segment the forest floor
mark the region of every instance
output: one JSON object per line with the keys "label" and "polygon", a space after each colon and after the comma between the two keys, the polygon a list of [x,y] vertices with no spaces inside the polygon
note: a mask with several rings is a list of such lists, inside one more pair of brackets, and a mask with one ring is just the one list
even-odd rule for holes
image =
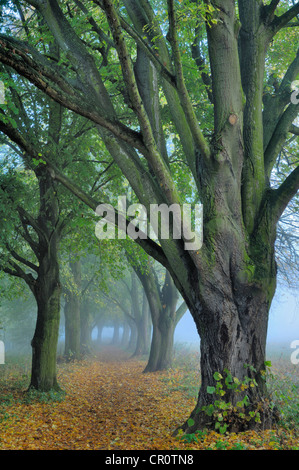
{"label": "forest floor", "polygon": [[187,419],[196,402],[198,375],[198,358],[195,352],[178,356],[172,369],[168,371],[144,374],[145,360],[131,358],[125,353],[110,347],[83,361],[58,364],[58,381],[65,393],[47,394],[29,394],[25,392],[29,376],[29,366],[11,365],[4,371],[0,369],[0,450],[191,450],[299,450],[298,415],[298,402],[299,366],[280,364],[279,359],[272,367],[272,386],[282,410],[284,421],[278,428],[257,433],[252,431],[239,434],[220,434],[214,431],[204,432],[194,435],[174,437],[172,432]]}

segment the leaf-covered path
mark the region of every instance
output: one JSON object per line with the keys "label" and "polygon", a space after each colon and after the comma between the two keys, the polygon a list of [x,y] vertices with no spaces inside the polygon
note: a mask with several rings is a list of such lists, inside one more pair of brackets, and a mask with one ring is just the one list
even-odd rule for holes
{"label": "leaf-covered path", "polygon": [[[59,403],[14,403],[6,408],[6,419],[1,422],[0,449],[139,449],[162,448],[168,445],[177,446],[177,440],[169,438],[171,431],[182,422],[182,417],[186,415],[186,402],[180,402],[175,413],[171,409],[171,401],[174,397],[167,396],[167,385],[160,380],[162,373],[150,374],[142,374],[145,362],[133,360],[123,360],[115,355],[112,349],[97,359],[69,364],[64,364],[59,367],[58,381],[67,394],[65,399]],[[189,399],[188,407],[191,411],[194,401]]]}
{"label": "leaf-covered path", "polygon": [[[115,355],[111,349],[91,360],[59,365],[59,383],[66,393],[65,399],[60,402],[41,403],[37,400],[24,401],[24,391],[14,389],[12,384],[5,390],[1,389],[1,397],[11,397],[0,417],[0,449],[19,450],[33,449],[40,450],[133,450],[209,449],[241,447],[265,449],[274,448],[277,444],[277,432],[267,432],[262,435],[251,433],[222,437],[213,432],[206,434],[196,443],[184,443],[171,435],[173,430],[183,422],[194,407],[195,401],[179,387],[174,385],[183,371],[173,371],[142,374],[146,362],[120,357]],[[289,446],[295,446],[296,442],[290,439]]]}

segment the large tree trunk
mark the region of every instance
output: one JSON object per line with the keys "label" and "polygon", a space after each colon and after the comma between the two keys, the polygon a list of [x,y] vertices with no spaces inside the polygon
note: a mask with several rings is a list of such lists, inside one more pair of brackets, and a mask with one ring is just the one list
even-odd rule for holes
{"label": "large tree trunk", "polygon": [[207,427],[231,431],[240,431],[259,427],[263,429],[272,426],[276,417],[270,409],[265,380],[266,360],[265,354],[269,305],[269,291],[265,291],[254,286],[248,286],[241,295],[233,297],[227,295],[231,290],[228,283],[228,290],[226,295],[215,287],[205,291],[206,302],[193,312],[201,338],[200,350],[201,354],[201,378],[198,402],[191,416],[192,420],[187,422],[183,428],[190,433],[197,429]]}

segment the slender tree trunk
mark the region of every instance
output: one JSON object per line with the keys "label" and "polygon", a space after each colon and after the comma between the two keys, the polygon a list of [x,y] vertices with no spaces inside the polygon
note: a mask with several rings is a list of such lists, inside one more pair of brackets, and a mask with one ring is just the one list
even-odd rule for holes
{"label": "slender tree trunk", "polygon": [[64,310],[65,322],[65,349],[64,354],[66,358],[71,359],[75,359],[79,358],[80,354],[80,303],[77,295],[69,292],[66,299],[65,304]]}
{"label": "slender tree trunk", "polygon": [[161,292],[152,270],[145,276],[139,273],[140,279],[146,292],[149,304],[153,327],[152,338],[149,359],[144,372],[153,372],[159,370],[163,370],[171,367],[173,356],[174,331],[180,317],[176,316],[176,309],[178,298],[178,292],[167,270],[164,285]]}
{"label": "slender tree trunk", "polygon": [[148,353],[147,342],[147,325],[144,317],[142,314],[142,317],[136,321],[137,337],[137,339],[135,349],[133,356],[137,356],[144,355]]}
{"label": "slender tree trunk", "polygon": [[97,328],[97,337],[96,342],[97,346],[100,346],[102,343],[102,332],[103,334],[104,323],[102,319],[100,319],[102,318],[98,319],[96,324]]}
{"label": "slender tree trunk", "polygon": [[129,343],[128,348],[129,351],[133,351],[136,349],[137,339],[137,330],[136,323],[132,321],[130,321],[130,325],[131,331],[130,339]]}
{"label": "slender tree trunk", "polygon": [[46,391],[59,388],[56,377],[56,360],[60,318],[60,306],[61,290],[59,274],[58,251],[60,233],[56,226],[57,222],[57,202],[52,180],[47,174],[42,172],[39,179],[40,193],[40,198],[41,202],[40,207],[39,222],[40,228],[39,261],[38,275],[32,290],[37,303],[37,322],[33,338],[31,343],[32,347],[32,369],[30,387],[40,391]]}
{"label": "slender tree trunk", "polygon": [[120,327],[118,322],[115,322],[113,328],[113,335],[112,337],[111,344],[116,345],[118,345],[120,341],[119,328]]}
{"label": "slender tree trunk", "polygon": [[[59,275],[57,266],[47,270],[47,275],[40,274],[42,281],[37,284],[35,289],[37,305],[38,309],[37,314],[37,321],[34,336],[32,340],[32,367],[30,387],[40,391],[49,391],[52,389],[59,389],[56,377],[56,358],[60,317],[60,293]],[[54,262],[52,258],[51,264]]]}
{"label": "slender tree trunk", "polygon": [[81,353],[86,354],[90,354],[92,349],[92,320],[93,322],[91,308],[89,301],[85,300],[81,306],[80,316],[81,332],[80,339],[81,347],[80,345]]}
{"label": "slender tree trunk", "polygon": [[129,343],[130,335],[130,328],[129,324],[125,321],[123,325],[123,332],[121,342],[121,344],[123,348],[127,348]]}
{"label": "slender tree trunk", "polygon": [[80,313],[81,303],[79,294],[81,286],[81,279],[80,260],[70,260],[69,263],[73,278],[74,284],[71,289],[66,292],[66,301],[64,310],[65,320],[65,357],[69,359],[78,359],[80,356],[80,334],[81,329],[80,320]]}

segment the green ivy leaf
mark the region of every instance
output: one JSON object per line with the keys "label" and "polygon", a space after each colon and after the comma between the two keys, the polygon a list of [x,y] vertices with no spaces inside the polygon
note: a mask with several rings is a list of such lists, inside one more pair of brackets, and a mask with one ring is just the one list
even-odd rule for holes
{"label": "green ivy leaf", "polygon": [[221,380],[223,378],[221,374],[219,372],[215,372],[213,375],[214,379],[217,381]]}

